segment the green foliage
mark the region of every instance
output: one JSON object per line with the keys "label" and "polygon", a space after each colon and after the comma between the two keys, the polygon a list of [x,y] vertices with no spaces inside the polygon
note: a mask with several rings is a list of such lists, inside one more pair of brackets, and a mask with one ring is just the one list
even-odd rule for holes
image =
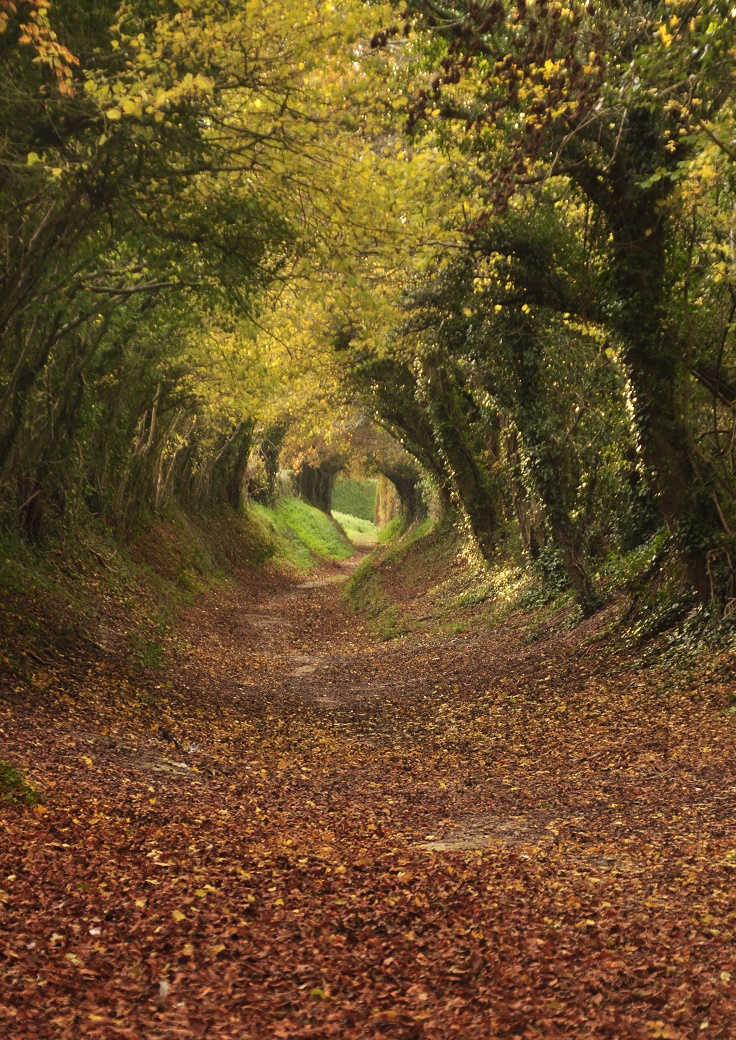
{"label": "green foliage", "polygon": [[[476,169],[483,183],[481,233],[467,236],[472,251],[487,229],[512,243],[473,257],[475,290],[494,295],[493,307],[473,307],[473,295],[440,326],[455,358],[464,314],[495,315],[498,327],[491,337],[495,355],[503,359],[516,340],[516,381],[505,401],[525,443],[527,465],[578,600],[585,612],[601,603],[590,577],[590,548],[598,532],[574,499],[589,466],[582,445],[559,435],[565,400],[549,391],[563,386],[561,359],[544,358],[545,335],[558,325],[551,343],[594,338],[619,367],[627,383],[626,395],[639,472],[657,496],[629,518],[628,548],[652,531],[651,504],[657,504],[698,600],[728,600],[734,589],[734,442],[723,439],[733,423],[733,264],[722,252],[733,224],[733,150],[726,142],[733,119],[734,24],[724,4],[693,11],[678,3],[635,8],[613,3],[554,5],[498,5],[483,19],[475,3],[454,0],[439,13],[435,4],[418,0],[412,5],[428,38],[426,54],[435,54],[438,39],[448,48],[430,90],[417,91],[409,108],[409,126],[438,142],[447,156],[462,163],[469,180]],[[513,238],[520,214],[533,211],[541,228],[548,219],[543,193],[531,185],[546,180],[553,189],[559,226],[543,251]],[[633,482],[623,437],[610,428],[595,435],[602,447],[620,449],[613,480],[603,479],[621,504]],[[586,426],[588,400],[583,370],[569,383]],[[731,217],[722,214],[724,179],[730,197]],[[486,220],[489,209],[501,220]]]}
{"label": "green foliage", "polygon": [[601,569],[601,577],[613,591],[624,591],[635,597],[642,595],[649,589],[652,576],[659,572],[670,554],[671,544],[671,537],[667,529],[661,528],[648,538],[626,553],[611,553]]}
{"label": "green foliage", "polygon": [[375,521],[377,482],[373,480],[357,480],[353,478],[344,478],[338,477],[332,489],[332,510],[334,515],[335,511],[371,522]]}
{"label": "green foliage", "polygon": [[569,581],[559,551],[551,540],[544,547],[539,554],[532,562],[529,568],[531,580],[527,589],[519,601],[523,607],[535,608],[567,596],[569,592]]}
{"label": "green foliage", "polygon": [[[354,35],[354,5],[294,4],[288,0],[236,9],[224,2],[197,4],[185,14],[160,4],[57,3],[32,48],[13,17],[0,38],[0,135],[4,141],[0,201],[0,522],[38,540],[59,517],[74,524],[85,507],[115,525],[131,523],[142,506],[157,510],[173,502],[195,508],[240,507],[255,419],[273,418],[276,374],[272,344],[257,344],[258,312],[275,281],[301,275],[294,260],[311,252],[317,220],[312,197],[339,190],[325,153],[325,124],[333,122],[328,148],[333,154],[340,131],[328,107],[333,85],[342,98],[341,69],[351,68],[343,40]],[[329,224],[319,215],[320,243]]]}
{"label": "green foliage", "polygon": [[[732,613],[725,616],[713,606],[697,606],[692,608],[692,600],[685,608],[685,616],[680,615],[675,624],[666,632],[664,647],[657,647],[656,663],[664,669],[669,669],[680,684],[691,680],[693,673],[699,672],[701,677],[704,660],[707,673],[714,681],[727,680],[732,675],[734,650],[736,650],[736,619]],[[731,694],[727,710],[730,715],[736,713],[736,699]],[[649,663],[645,654],[644,663]]]}
{"label": "green foliage", "polygon": [[[250,496],[272,507],[280,468],[290,468],[303,499],[336,512],[355,541],[375,533],[376,481],[334,478],[343,466],[393,483],[383,516],[400,507],[405,527],[433,511],[453,516],[469,546],[492,567],[521,543],[539,597],[573,594],[583,614],[593,614],[619,586],[607,561],[623,561],[665,523],[683,592],[725,607],[736,597],[736,269],[733,258],[735,171],[732,137],[736,25],[725,3],[686,11],[684,1],[635,7],[618,3],[500,4],[409,2],[408,37],[364,48],[389,8],[353,0],[233,4],[212,0],[184,11],[138,0],[124,6],[86,1],[35,7],[38,32],[21,38],[18,17],[4,16],[0,44],[0,137],[0,524],[47,548],[62,530],[84,529],[90,514],[131,539],[144,515],[153,529],[168,510],[215,515],[225,529]],[[287,500],[260,514],[254,561],[271,552],[300,570],[350,553],[347,543],[330,521]],[[196,536],[170,577],[191,596],[223,567]],[[644,570],[640,582],[665,590],[658,572]]]}
{"label": "green foliage", "polygon": [[30,784],[22,773],[5,760],[0,760],[0,800],[13,804],[24,804],[30,806],[38,804],[41,799],[40,792]]}

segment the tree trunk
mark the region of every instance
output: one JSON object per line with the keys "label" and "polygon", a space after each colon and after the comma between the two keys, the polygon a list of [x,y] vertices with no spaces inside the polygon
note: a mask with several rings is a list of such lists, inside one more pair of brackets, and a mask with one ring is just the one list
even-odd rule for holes
{"label": "tree trunk", "polygon": [[463,407],[458,399],[459,389],[451,375],[444,370],[438,358],[427,357],[422,362],[424,381],[423,390],[427,408],[431,417],[437,442],[451,478],[451,484],[468,525],[472,536],[485,560],[490,561],[495,554],[501,521],[497,491],[490,476],[485,470],[475,445],[471,443],[468,433],[468,412],[471,406]]}
{"label": "tree trunk", "polygon": [[266,481],[266,486],[263,496],[265,505],[273,505],[275,496],[277,478],[279,470],[279,459],[284,439],[288,430],[288,421],[269,428],[265,431],[260,444],[260,449],[263,459]]}
{"label": "tree trunk", "polygon": [[333,484],[337,475],[343,467],[344,463],[341,457],[333,456],[314,467],[304,463],[295,478],[297,490],[301,498],[309,504],[328,514],[331,512]]}
{"label": "tree trunk", "polygon": [[624,344],[623,357],[632,392],[636,428],[643,461],[652,479],[661,513],[677,544],[690,581],[700,601],[707,602],[713,594],[708,556],[724,533],[713,497],[713,480],[695,456],[680,402],[686,360],[683,347],[668,329],[665,293],[666,255],[665,224],[658,204],[663,200],[633,183],[615,192],[619,204],[608,212],[614,238],[614,275],[620,304],[618,326]]}
{"label": "tree trunk", "polygon": [[517,431],[513,426],[506,430],[505,441],[506,453],[510,469],[509,483],[511,500],[516,514],[524,549],[532,559],[537,559],[544,547],[546,542],[544,523],[544,511],[542,505],[534,495],[530,493],[522,478],[519,440]]}
{"label": "tree trunk", "polygon": [[584,616],[591,616],[603,605],[603,601],[596,589],[581,547],[581,536],[571,518],[573,504],[570,500],[570,492],[564,475],[566,470],[565,460],[559,457],[556,445],[548,438],[541,438],[528,420],[521,428],[527,449],[531,452],[534,458],[532,469],[537,492],[542,503],[553,541],[561,553],[563,564],[577,601]]}
{"label": "tree trunk", "polygon": [[409,463],[377,461],[376,467],[382,475],[388,479],[394,487],[399,498],[400,506],[400,512],[404,526],[408,526],[417,521],[423,519],[427,516],[427,509],[421,488],[422,475],[418,468]]}
{"label": "tree trunk", "polygon": [[507,396],[514,423],[521,435],[532,485],[529,491],[538,497],[553,541],[558,549],[573,592],[584,616],[590,616],[602,606],[603,601],[595,588],[583,550],[581,526],[573,521],[580,478],[578,460],[560,433],[556,436],[545,409],[545,397],[542,385],[543,350],[533,319],[520,315],[510,319],[505,338],[509,352],[511,382],[513,388]]}

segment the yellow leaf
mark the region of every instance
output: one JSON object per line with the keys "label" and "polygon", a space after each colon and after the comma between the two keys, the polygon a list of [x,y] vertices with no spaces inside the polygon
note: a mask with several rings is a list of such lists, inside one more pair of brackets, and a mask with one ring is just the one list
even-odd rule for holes
{"label": "yellow leaf", "polygon": [[186,919],[186,915],[182,912],[178,910],[172,911],[172,916],[175,921],[180,922]]}
{"label": "yellow leaf", "polygon": [[674,1040],[679,1034],[671,1029],[667,1024],[660,1020],[655,1021],[649,1021],[647,1024],[652,1031],[652,1035],[655,1040]]}

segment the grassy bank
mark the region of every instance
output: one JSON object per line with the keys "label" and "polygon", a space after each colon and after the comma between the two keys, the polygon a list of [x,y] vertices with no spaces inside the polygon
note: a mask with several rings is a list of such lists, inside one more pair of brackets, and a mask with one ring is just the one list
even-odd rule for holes
{"label": "grassy bank", "polygon": [[258,525],[227,511],[192,518],[179,510],[156,517],[141,517],[134,531],[124,540],[94,521],[36,547],[16,535],[0,536],[0,691],[71,689],[95,669],[113,661],[131,675],[155,671],[160,664],[167,635],[175,615],[200,592],[216,583],[225,581],[239,568],[259,566],[274,555],[274,548]]}
{"label": "grassy bank", "polygon": [[347,537],[355,546],[373,546],[379,541],[380,530],[372,521],[353,515],[334,510],[331,515],[337,521]]}
{"label": "grassy bank", "polygon": [[250,514],[259,524],[266,537],[270,539],[274,547],[274,560],[287,567],[302,572],[310,570],[323,561],[334,562],[346,559],[353,555],[354,549],[344,532],[333,519],[317,509],[295,498],[283,498],[272,509],[258,504],[251,507]]}
{"label": "grassy bank", "polygon": [[[482,564],[453,527],[449,517],[439,523],[426,522],[408,530],[364,559],[346,584],[343,594],[347,608],[367,619],[378,638],[452,636],[467,632],[482,635],[508,621],[521,626],[525,646],[552,638],[565,639],[580,626],[582,640],[589,638],[579,609],[560,569],[547,555],[532,564],[511,539],[501,545],[497,562],[491,566]],[[621,667],[627,670],[651,669],[664,690],[708,684],[718,685],[733,672],[736,655],[736,612],[698,608],[686,594],[685,578],[675,567],[660,564],[663,534],[658,534],[623,557],[611,557],[597,577],[606,599],[603,611],[591,624],[596,633],[593,638],[613,654],[622,653]],[[736,711],[736,700],[726,710]]]}
{"label": "grassy bank", "polygon": [[16,535],[0,535],[0,697],[42,695],[47,690],[72,692],[100,670],[112,669],[136,684],[154,683],[166,654],[172,650],[171,633],[174,620],[194,597],[214,585],[231,581],[238,572],[255,576],[264,565],[304,574],[322,562],[348,558],[355,550],[332,519],[301,502],[286,498],[273,510],[252,506],[243,516],[224,510],[194,517],[179,510],[142,518],[125,540],[94,522],[35,547]]}
{"label": "grassy bank", "polygon": [[[454,557],[454,537],[451,526],[438,526],[427,520],[388,542],[381,542],[375,552],[363,560],[345,586],[344,599],[347,606],[355,613],[362,613],[369,619],[376,634],[383,639],[393,639],[412,630],[411,615],[407,610],[403,587],[415,567],[426,576],[431,568],[433,572],[438,564],[441,570],[445,563],[444,556],[448,553]],[[437,545],[443,546],[442,561],[433,561]]]}

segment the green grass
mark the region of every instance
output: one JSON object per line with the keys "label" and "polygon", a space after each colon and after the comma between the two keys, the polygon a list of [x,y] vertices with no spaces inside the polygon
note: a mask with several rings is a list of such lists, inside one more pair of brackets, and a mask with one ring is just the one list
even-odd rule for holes
{"label": "green grass", "polygon": [[348,538],[354,545],[374,545],[378,540],[379,530],[373,522],[356,516],[333,510],[331,515],[340,525]]}
{"label": "green grass", "polygon": [[349,558],[354,553],[354,549],[334,520],[319,510],[297,499],[284,497],[274,508],[253,504],[250,508],[251,515],[267,529],[275,543],[275,559],[300,571],[312,570],[320,561],[337,561]]}
{"label": "green grass", "polygon": [[333,515],[335,511],[364,520],[374,522],[376,505],[377,489],[377,480],[358,480],[339,476],[333,488],[332,499]]}
{"label": "green grass", "polygon": [[297,534],[281,517],[277,515],[276,510],[253,502],[249,507],[249,514],[261,527],[265,535],[270,538],[273,548],[272,556],[278,563],[301,572],[309,571],[315,567],[315,560],[307,545],[299,538]]}

